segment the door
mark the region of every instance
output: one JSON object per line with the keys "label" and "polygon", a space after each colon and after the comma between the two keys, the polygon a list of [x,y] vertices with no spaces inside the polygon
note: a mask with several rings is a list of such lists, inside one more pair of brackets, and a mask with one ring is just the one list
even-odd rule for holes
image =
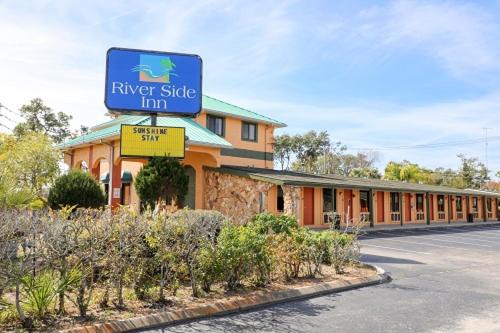
{"label": "door", "polygon": [[384,222],[384,192],[380,191],[378,191],[377,194],[377,222]]}
{"label": "door", "polygon": [[303,205],[304,211],[304,225],[313,225],[314,223],[314,189],[312,188],[304,188],[304,207]]}
{"label": "door", "polygon": [[405,215],[404,220],[407,221],[411,221],[411,208],[412,210],[411,203],[411,199],[412,195],[409,193],[405,193]]}
{"label": "door", "polygon": [[347,220],[348,217],[350,223],[353,217],[353,204],[352,200],[353,198],[352,193],[353,195],[352,190],[348,189],[344,189],[344,215]]}

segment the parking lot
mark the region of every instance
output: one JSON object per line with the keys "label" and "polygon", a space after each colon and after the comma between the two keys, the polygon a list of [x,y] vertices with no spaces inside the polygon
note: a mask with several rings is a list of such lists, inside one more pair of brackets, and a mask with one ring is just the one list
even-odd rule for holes
{"label": "parking lot", "polygon": [[361,237],[363,261],[380,266],[390,273],[393,279],[391,283],[300,301],[282,304],[259,310],[222,317],[202,320],[150,331],[153,332],[308,332],[500,332],[500,224],[482,225],[478,223],[461,227],[444,227],[424,229],[374,231]]}

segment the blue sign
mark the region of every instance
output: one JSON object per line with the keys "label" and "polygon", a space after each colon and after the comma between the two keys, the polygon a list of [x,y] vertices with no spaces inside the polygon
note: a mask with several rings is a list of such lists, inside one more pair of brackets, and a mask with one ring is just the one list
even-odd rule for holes
{"label": "blue sign", "polygon": [[105,104],[110,111],[119,113],[162,114],[172,114],[193,116],[201,111],[202,95],[202,61],[200,57],[193,55],[117,48],[110,48],[107,53],[106,73]]}

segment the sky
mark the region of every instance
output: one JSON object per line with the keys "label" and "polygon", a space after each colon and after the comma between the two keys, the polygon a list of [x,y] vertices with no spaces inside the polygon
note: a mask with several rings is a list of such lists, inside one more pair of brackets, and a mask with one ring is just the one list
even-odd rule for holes
{"label": "sky", "polygon": [[[311,130],[328,131],[333,141],[342,141],[352,153],[375,150],[380,152],[379,168],[389,161],[409,160],[429,168],[443,167],[458,168],[458,152],[487,162],[493,173],[500,169],[500,1],[245,1],[216,0],[190,1],[0,1],[0,103],[15,111],[37,96],[55,110],[72,114],[72,127],[96,125],[107,120],[104,98],[105,56],[109,47],[120,47],[199,54],[203,60],[203,93],[285,122],[289,126],[277,132],[293,134]],[[13,123],[1,116],[0,124],[12,127]],[[487,127],[488,149],[484,148]],[[2,110],[13,121],[15,116]]]}

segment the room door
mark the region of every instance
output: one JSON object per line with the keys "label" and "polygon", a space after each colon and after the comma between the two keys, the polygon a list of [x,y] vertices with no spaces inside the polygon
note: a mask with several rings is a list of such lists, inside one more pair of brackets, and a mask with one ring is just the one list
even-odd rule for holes
{"label": "room door", "polygon": [[304,213],[304,225],[313,225],[314,223],[314,189],[312,188],[304,188],[304,207],[303,205]]}

